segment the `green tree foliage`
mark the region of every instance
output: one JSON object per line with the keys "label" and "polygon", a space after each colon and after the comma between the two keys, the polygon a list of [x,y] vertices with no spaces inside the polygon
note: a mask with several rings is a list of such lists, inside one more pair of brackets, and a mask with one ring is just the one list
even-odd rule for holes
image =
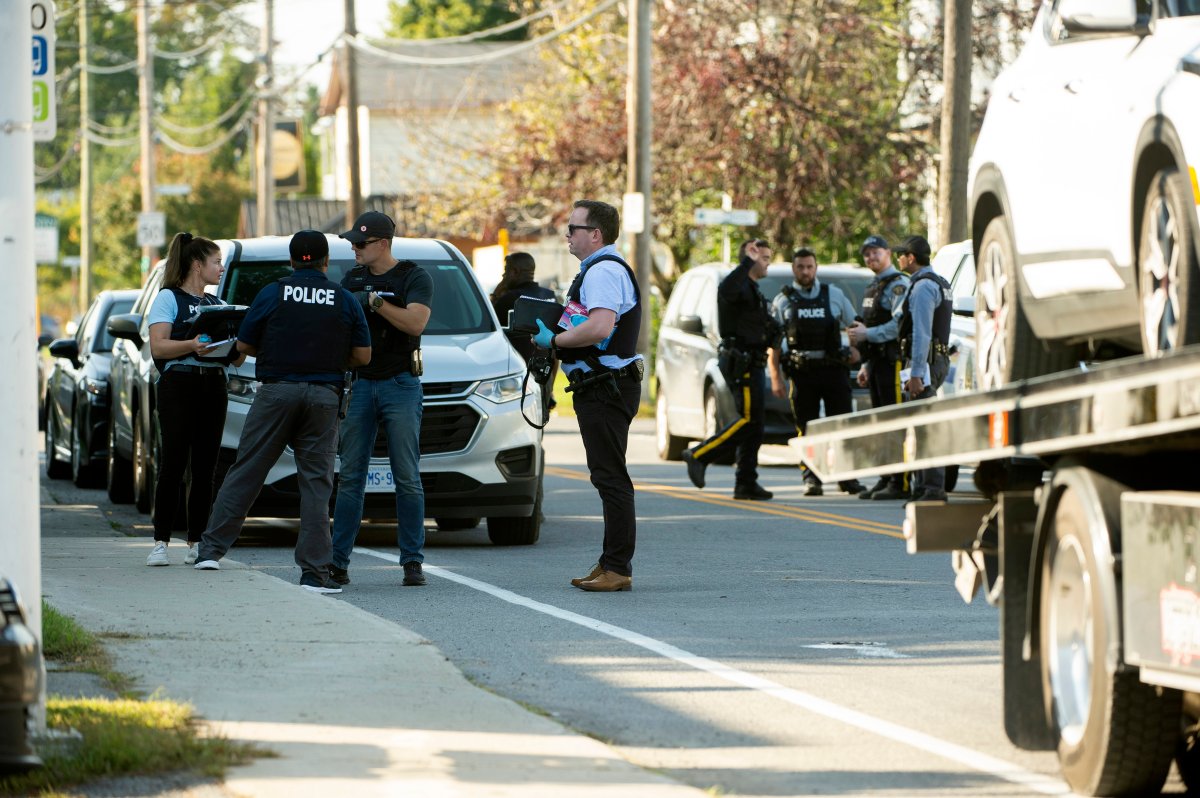
{"label": "green tree foliage", "polygon": [[[385,30],[387,36],[396,38],[421,39],[449,37],[486,30],[517,19],[518,15],[512,11],[507,0],[401,0],[392,0],[389,4],[388,24]],[[522,29],[490,38],[494,40],[521,39],[525,35]]]}

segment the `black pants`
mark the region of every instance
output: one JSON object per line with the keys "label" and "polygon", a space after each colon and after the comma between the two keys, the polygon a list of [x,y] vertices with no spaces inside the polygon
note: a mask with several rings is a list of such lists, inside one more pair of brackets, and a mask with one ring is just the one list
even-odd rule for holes
{"label": "black pants", "polygon": [[[930,366],[929,381],[922,393],[912,400],[932,398],[942,385],[948,373],[949,365],[948,356],[939,354],[932,357]],[[945,484],[945,467],[920,470],[915,473],[913,481],[914,494],[920,491],[928,490],[943,491]]]}
{"label": "black pants", "polygon": [[601,499],[604,521],[603,550],[598,563],[605,569],[626,576],[632,576],[632,562],[636,540],[636,519],[633,485],[627,469],[626,460],[629,426],[640,405],[641,382],[633,377],[617,378],[618,395],[605,386],[590,387],[574,394],[574,408],[584,447],[591,480]]}
{"label": "black pants", "polygon": [[[878,408],[901,403],[903,387],[900,382],[899,375],[901,364],[898,360],[873,358],[869,363],[869,379],[868,384],[873,408]],[[887,475],[884,478],[901,490],[908,490],[908,475],[904,473]]]}
{"label": "black pants", "polygon": [[180,489],[189,466],[191,475],[186,495],[187,538],[189,543],[198,543],[206,527],[212,504],[216,465],[227,409],[226,379],[221,372],[188,373],[169,368],[157,383],[157,410],[161,439],[161,452],[157,464],[157,480],[153,489],[155,502],[153,522],[155,541],[169,541],[178,510]]}
{"label": "black pants", "polygon": [[722,358],[719,363],[722,373],[731,389],[738,415],[731,423],[695,447],[692,454],[699,462],[710,463],[732,447],[735,451],[736,461],[735,481],[739,485],[749,486],[757,483],[758,452],[762,444],[764,433],[764,391],[765,371],[762,366],[751,366],[738,375],[730,369],[732,358]]}
{"label": "black pants", "polygon": [[[806,431],[808,422],[819,417],[823,401],[826,416],[846,414],[852,411],[852,396],[848,370],[844,365],[830,364],[790,372],[788,376],[791,382],[791,403],[796,425],[802,436]],[[801,471],[805,482],[817,479],[802,462]],[[843,487],[850,482],[842,482]]]}

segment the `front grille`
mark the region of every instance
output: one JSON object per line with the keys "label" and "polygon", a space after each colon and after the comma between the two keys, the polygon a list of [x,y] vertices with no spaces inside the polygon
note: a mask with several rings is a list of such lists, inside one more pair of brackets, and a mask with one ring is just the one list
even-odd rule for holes
{"label": "front grille", "polygon": [[430,472],[421,474],[421,479],[423,490],[426,494],[461,494],[477,489],[481,483],[466,475],[456,472]]}
{"label": "front grille", "polygon": [[463,394],[469,389],[473,382],[468,381],[466,382],[426,382],[422,383],[422,389],[424,397],[436,397],[453,396]]}
{"label": "front grille", "polygon": [[[420,434],[420,455],[436,454],[461,451],[468,446],[480,422],[480,416],[469,404],[428,404],[423,406],[423,416]],[[382,426],[378,431],[372,453],[373,458],[388,459],[386,434]]]}

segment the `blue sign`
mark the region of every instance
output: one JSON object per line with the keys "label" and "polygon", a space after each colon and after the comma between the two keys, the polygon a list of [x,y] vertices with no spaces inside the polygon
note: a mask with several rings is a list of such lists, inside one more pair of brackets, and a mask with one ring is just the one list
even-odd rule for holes
{"label": "blue sign", "polygon": [[32,73],[35,78],[47,74],[49,67],[48,47],[45,36],[34,35],[32,38]]}

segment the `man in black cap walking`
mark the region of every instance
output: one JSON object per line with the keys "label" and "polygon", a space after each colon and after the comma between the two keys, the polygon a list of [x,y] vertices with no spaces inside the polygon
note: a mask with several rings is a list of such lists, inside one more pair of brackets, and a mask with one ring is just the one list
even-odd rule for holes
{"label": "man in black cap walking", "polygon": [[238,332],[237,351],[256,357],[256,376],[261,385],[248,412],[240,438],[237,459],[228,472],[213,505],[208,526],[201,539],[195,570],[220,570],[219,561],[237,540],[248,512],[270,471],[287,445],[294,451],[300,500],[300,526],[294,558],[302,570],[301,587],[316,593],[341,593],[341,587],[328,579],[331,553],[328,506],[332,489],[338,430],[338,410],[346,369],[371,361],[371,349],[366,317],[353,296],[326,277],[329,250],[326,235],[310,229],[295,233],[288,247],[293,274],[263,288],[253,301]]}

